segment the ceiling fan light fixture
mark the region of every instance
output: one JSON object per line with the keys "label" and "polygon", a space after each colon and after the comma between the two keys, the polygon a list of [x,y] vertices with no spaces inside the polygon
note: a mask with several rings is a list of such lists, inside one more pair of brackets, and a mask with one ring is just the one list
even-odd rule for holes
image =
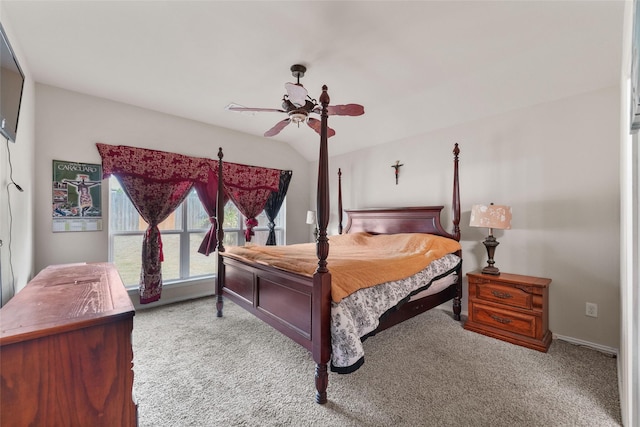
{"label": "ceiling fan light fixture", "polygon": [[290,118],[292,122],[298,124],[304,122],[307,118],[307,114],[300,112],[294,112],[290,114]]}

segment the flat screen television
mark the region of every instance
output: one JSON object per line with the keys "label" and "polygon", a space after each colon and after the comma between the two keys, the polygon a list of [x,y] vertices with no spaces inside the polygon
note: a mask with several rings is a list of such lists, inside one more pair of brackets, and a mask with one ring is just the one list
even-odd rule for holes
{"label": "flat screen television", "polygon": [[3,27],[0,23],[0,34],[1,38],[0,53],[0,133],[14,143],[16,138],[20,108],[24,83],[24,76],[13,50],[10,45]]}

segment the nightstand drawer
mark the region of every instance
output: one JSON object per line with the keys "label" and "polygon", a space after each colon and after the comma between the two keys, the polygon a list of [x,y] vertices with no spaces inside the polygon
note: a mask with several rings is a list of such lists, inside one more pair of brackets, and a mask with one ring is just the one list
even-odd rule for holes
{"label": "nightstand drawer", "polygon": [[486,325],[517,334],[534,338],[536,337],[536,316],[519,313],[487,306],[480,304],[472,304],[471,309],[474,322]]}
{"label": "nightstand drawer", "polygon": [[476,285],[476,298],[489,301],[521,308],[528,309],[532,309],[532,294],[511,286],[507,286],[491,282],[487,282],[479,281]]}

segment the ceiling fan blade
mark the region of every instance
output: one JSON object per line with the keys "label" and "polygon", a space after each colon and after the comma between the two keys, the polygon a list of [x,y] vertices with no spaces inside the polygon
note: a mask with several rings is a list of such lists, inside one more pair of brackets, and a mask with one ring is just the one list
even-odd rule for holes
{"label": "ceiling fan blade", "polygon": [[292,83],[285,83],[285,87],[287,91],[288,97],[291,102],[298,107],[304,106],[306,102],[308,92],[303,86],[298,84]]}
{"label": "ceiling fan blade", "polygon": [[265,108],[258,108],[246,107],[236,104],[230,104],[225,107],[226,110],[237,112],[287,112],[281,109]]}
{"label": "ceiling fan blade", "polygon": [[344,105],[335,105],[327,107],[327,111],[328,115],[358,116],[364,114],[364,106],[357,104],[346,104]]}
{"label": "ceiling fan blade", "polygon": [[[321,121],[317,119],[311,117],[307,119],[307,124],[319,134],[321,133]],[[335,131],[332,129],[328,127],[327,130],[327,137],[329,138],[335,135]]]}
{"label": "ceiling fan blade", "polygon": [[287,118],[279,122],[273,127],[264,133],[264,136],[267,137],[275,136],[291,122],[291,118]]}

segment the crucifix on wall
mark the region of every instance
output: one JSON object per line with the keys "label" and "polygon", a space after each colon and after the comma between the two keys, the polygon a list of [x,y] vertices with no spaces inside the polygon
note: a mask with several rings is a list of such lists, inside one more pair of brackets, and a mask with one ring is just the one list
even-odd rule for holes
{"label": "crucifix on wall", "polygon": [[394,165],[391,165],[391,167],[395,169],[395,177],[396,185],[398,184],[399,168],[404,165],[402,164],[400,164],[399,161],[398,159]]}

